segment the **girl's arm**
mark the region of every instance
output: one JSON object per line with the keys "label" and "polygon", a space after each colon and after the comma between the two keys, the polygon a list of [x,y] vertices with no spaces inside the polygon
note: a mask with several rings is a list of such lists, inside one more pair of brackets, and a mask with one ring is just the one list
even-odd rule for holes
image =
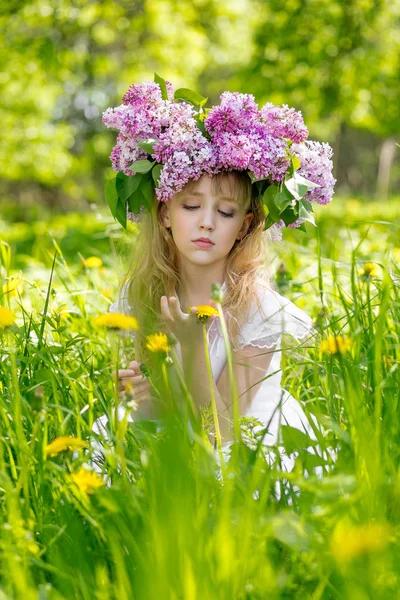
{"label": "girl's arm", "polygon": [[[245,415],[262,382],[269,367],[273,354],[273,349],[262,351],[252,346],[247,346],[233,353],[233,365],[239,399],[239,411],[241,416]],[[197,340],[194,344],[181,346],[183,367],[189,388],[196,406],[200,407],[211,402],[211,396],[203,341]],[[226,364],[217,382],[213,381],[213,389],[219,416],[220,431],[224,442],[232,439],[233,433],[233,410],[229,379],[228,368]]]}

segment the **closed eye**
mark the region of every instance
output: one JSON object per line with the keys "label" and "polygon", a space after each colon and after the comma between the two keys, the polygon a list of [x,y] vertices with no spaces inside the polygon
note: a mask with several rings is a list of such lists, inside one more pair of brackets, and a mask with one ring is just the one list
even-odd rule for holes
{"label": "closed eye", "polygon": [[[224,217],[228,218],[232,218],[234,215],[234,213],[227,213],[221,210],[217,211]],[[196,206],[193,206],[183,205],[183,208],[190,211],[195,210],[200,207]]]}

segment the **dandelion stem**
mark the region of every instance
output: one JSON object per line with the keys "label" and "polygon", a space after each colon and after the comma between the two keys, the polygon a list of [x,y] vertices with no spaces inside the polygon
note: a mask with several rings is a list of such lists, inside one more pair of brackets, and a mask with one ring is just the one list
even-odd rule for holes
{"label": "dandelion stem", "polygon": [[221,437],[219,423],[218,414],[216,404],[214,389],[214,383],[209,353],[207,338],[207,332],[206,327],[204,323],[202,323],[203,337],[207,370],[210,389],[212,410],[214,422],[216,440],[218,449],[220,456],[222,466],[223,462],[223,458]]}
{"label": "dandelion stem", "polygon": [[227,362],[229,379],[232,398],[234,428],[234,438],[237,443],[241,438],[239,415],[239,404],[237,387],[233,369],[233,364],[232,353],[230,345],[228,333],[222,307],[220,303],[216,301],[216,306],[219,313],[220,323],[225,346],[227,357]]}

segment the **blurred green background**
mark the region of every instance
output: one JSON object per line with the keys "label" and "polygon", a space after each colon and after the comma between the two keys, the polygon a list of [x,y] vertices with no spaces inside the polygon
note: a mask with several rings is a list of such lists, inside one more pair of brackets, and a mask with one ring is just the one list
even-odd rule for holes
{"label": "blurred green background", "polygon": [[400,1],[373,0],[194,0],[190,1],[158,0],[135,1],[37,0],[33,2],[6,0],[2,4],[1,35],[6,45],[0,59],[0,114],[3,138],[0,147],[0,198],[3,218],[9,221],[31,220],[33,213],[83,211],[105,206],[104,182],[112,173],[108,157],[114,144],[115,132],[106,130],[101,121],[102,112],[108,107],[120,104],[122,95],[131,83],[152,79],[154,70],[178,86],[190,87],[209,97],[211,103],[217,102],[220,92],[227,90],[253,93],[259,102],[286,103],[302,110],[311,138],[329,142],[334,148],[338,195],[381,201],[392,198],[398,189],[400,177],[400,151],[396,144],[396,135],[400,130]]}

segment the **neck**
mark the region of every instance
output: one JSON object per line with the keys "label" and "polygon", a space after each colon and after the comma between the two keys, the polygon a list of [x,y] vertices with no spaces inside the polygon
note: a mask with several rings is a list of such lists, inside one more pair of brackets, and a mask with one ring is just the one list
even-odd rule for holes
{"label": "neck", "polygon": [[182,284],[177,290],[182,310],[186,311],[189,307],[194,305],[209,304],[211,297],[211,287],[212,283],[216,283],[223,284],[225,277],[225,261],[224,263],[213,265],[201,265],[187,264],[181,265],[181,278]]}

